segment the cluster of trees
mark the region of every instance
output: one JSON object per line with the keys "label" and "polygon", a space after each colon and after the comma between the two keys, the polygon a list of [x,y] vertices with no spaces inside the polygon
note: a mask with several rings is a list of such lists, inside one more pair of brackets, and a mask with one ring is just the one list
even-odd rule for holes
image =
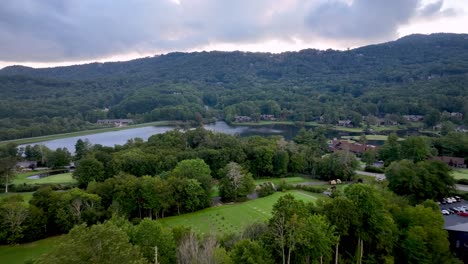
{"label": "cluster of trees", "polygon": [[[84,157],[77,161],[75,176],[81,186],[85,187],[91,181],[103,181],[116,175],[120,172],[124,172],[139,177],[146,175],[166,175],[176,167],[182,160],[201,159],[208,165],[213,177],[219,180],[227,173],[225,168],[231,161],[236,163],[246,170],[243,174],[251,173],[254,178],[263,177],[283,177],[291,173],[295,174],[306,173],[327,180],[331,177],[346,180],[352,179],[356,163],[353,155],[349,153],[335,153],[322,160],[322,155],[328,152],[323,130],[302,130],[294,141],[287,141],[280,137],[272,137],[266,138],[257,136],[242,138],[235,136],[212,132],[201,128],[182,132],[175,130],[151,136],[146,143],[139,139],[133,140],[122,146],[110,147],[94,146],[79,154]],[[189,164],[184,170],[193,170]]]}
{"label": "cluster of trees", "polygon": [[273,207],[272,217],[266,223],[253,223],[237,234],[217,234],[196,235],[188,227],[164,228],[158,222],[147,218],[134,225],[123,218],[115,216],[101,224],[90,226],[76,225],[57,248],[37,259],[35,263],[79,263],[83,262],[102,263],[176,263],[260,263],[264,264],[281,263],[386,263],[462,263],[451,255],[446,231],[442,229],[443,219],[435,202],[428,201],[416,206],[409,206],[406,200],[380,188],[361,184],[355,184],[346,189],[343,195],[314,204],[301,201],[288,194],[281,196]]}
{"label": "cluster of trees", "polygon": [[27,145],[24,149],[20,147],[18,155],[26,160],[31,161],[36,161],[38,166],[53,168],[60,168],[69,165],[72,160],[71,154],[67,148],[57,148],[56,150],[52,150],[47,147],[43,145],[32,145],[34,146]]}
{"label": "cluster of trees", "polygon": [[[307,50],[279,54],[232,52],[175,53],[125,62],[81,65],[48,69],[35,69],[17,66],[0,70],[0,89],[3,95],[0,99],[0,140],[34,136],[93,128],[97,119],[108,118],[133,118],[140,122],[155,120],[190,120],[215,117],[231,121],[235,115],[246,115],[258,120],[259,114],[273,114],[280,118],[297,121],[312,121],[321,116],[325,123],[336,124],[337,120],[345,118],[353,120],[356,125],[360,123],[363,116],[377,116],[394,115],[398,118],[406,114],[424,115],[426,126],[430,127],[440,122],[450,122],[454,125],[467,124],[466,89],[468,67],[465,62],[468,53],[465,35],[442,34],[427,36],[413,36],[393,42],[359,48],[347,51],[332,51]],[[463,113],[463,117],[448,118],[443,115],[443,111]]]}

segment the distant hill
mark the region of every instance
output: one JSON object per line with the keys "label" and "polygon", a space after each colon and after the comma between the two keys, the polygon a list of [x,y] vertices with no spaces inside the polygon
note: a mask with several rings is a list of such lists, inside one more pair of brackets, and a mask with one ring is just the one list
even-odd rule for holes
{"label": "distant hill", "polygon": [[[12,138],[14,133],[32,135],[54,133],[60,125],[52,131],[44,128],[55,117],[58,123],[76,122],[75,127],[66,130],[77,130],[102,117],[131,117],[141,121],[172,119],[190,120],[195,118],[195,112],[207,118],[215,117],[232,120],[235,115],[246,115],[254,117],[260,114],[273,114],[285,119],[303,121],[314,120],[321,116],[331,123],[339,119],[370,115],[383,116],[387,114],[421,114],[449,112],[460,112],[467,116],[468,74],[468,34],[432,34],[428,35],[411,35],[395,41],[345,51],[308,49],[297,52],[286,52],[278,54],[243,52],[212,52],[174,53],[122,62],[96,63],[72,66],[38,69],[20,66],[11,66],[0,70],[0,88],[2,95],[0,101],[0,138]],[[467,123],[463,120],[452,120],[461,124]],[[36,125],[34,131],[29,130]]]}

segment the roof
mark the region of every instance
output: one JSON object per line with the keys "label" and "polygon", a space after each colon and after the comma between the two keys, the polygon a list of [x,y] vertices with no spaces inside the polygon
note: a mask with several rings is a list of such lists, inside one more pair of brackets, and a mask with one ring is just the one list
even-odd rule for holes
{"label": "roof", "polygon": [[447,227],[445,227],[446,230],[453,231],[457,231],[468,232],[468,222],[466,223],[464,223],[460,224]]}

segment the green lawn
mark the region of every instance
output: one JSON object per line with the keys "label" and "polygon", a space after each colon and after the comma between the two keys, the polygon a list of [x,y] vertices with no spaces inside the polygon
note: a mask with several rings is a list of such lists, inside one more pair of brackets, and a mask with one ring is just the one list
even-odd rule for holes
{"label": "green lawn", "polygon": [[277,185],[283,182],[287,183],[288,184],[294,184],[306,182],[316,181],[318,181],[314,179],[310,179],[302,177],[288,177],[284,178],[264,178],[255,180],[255,184],[258,185],[265,182],[271,182]]}
{"label": "green lawn", "polygon": [[[281,192],[277,192],[267,197],[257,199],[241,203],[218,206],[209,208],[197,212],[176,216],[168,217],[157,221],[168,227],[183,226],[191,227],[194,231],[200,234],[215,233],[225,233],[240,232],[243,228],[249,224],[260,221],[265,221],[271,217],[271,212],[273,204],[285,193]],[[314,201],[320,197],[324,197],[323,195],[310,193],[301,191],[292,191],[288,192],[298,199],[309,202]]]}
{"label": "green lawn", "polygon": [[34,192],[22,192],[18,193],[12,192],[8,192],[10,193],[0,193],[0,199],[11,196],[15,195],[19,195],[23,196],[24,202],[28,204],[29,204],[29,202],[32,198],[32,196]]}
{"label": "green lawn", "polygon": [[62,236],[55,237],[51,237],[46,239],[40,240],[30,243],[18,245],[10,246],[0,246],[0,263],[9,264],[22,264],[26,261],[38,257],[42,254],[49,252],[56,246],[60,243]]}
{"label": "green lawn", "polygon": [[459,179],[468,179],[468,169],[455,169],[452,173],[453,177],[458,180]]}
{"label": "green lawn", "polygon": [[72,173],[64,173],[50,176],[39,179],[28,179],[27,177],[31,176],[32,175],[39,174],[42,172],[27,172],[29,173],[18,174],[13,181],[13,184],[49,184],[70,183],[76,183],[76,180],[72,178]]}

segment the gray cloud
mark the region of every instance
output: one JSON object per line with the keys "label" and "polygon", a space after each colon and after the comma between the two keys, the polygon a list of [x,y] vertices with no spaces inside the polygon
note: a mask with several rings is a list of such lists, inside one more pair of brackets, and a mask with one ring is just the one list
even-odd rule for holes
{"label": "gray cloud", "polygon": [[238,0],[234,1],[210,0],[180,0],[178,4],[170,0],[135,0],[131,1],[117,0],[3,0],[0,6],[0,61],[29,61],[46,62],[96,59],[118,54],[134,52],[149,53],[161,51],[187,50],[215,43],[250,43],[268,39],[290,40],[294,37],[308,42],[318,38],[334,40],[372,40],[389,39],[395,36],[397,28],[415,18],[432,17],[438,15],[455,15],[449,10],[442,10],[443,0],[421,7],[421,0],[363,0],[345,1],[310,0],[306,1],[296,0]]}

